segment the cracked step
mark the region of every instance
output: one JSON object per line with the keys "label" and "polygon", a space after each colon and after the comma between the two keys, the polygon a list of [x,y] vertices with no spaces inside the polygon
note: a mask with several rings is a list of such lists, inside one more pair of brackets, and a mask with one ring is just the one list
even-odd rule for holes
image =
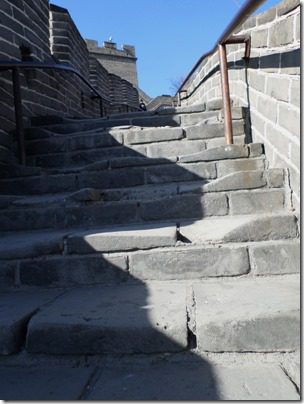
{"label": "cracked step", "polygon": [[28,327],[26,350],[32,353],[59,354],[89,354],[112,353],[142,353],[175,352],[186,350],[187,345],[186,291],[184,285],[177,285],[160,283],[146,284],[137,281],[138,284],[121,286],[84,288],[70,291],[58,299],[49,307],[39,311],[31,320]]}
{"label": "cracked step", "polygon": [[201,283],[193,286],[196,305],[196,331],[198,347],[200,351],[223,352],[263,352],[288,351],[297,349],[299,345],[300,330],[299,315],[300,300],[299,289],[299,275],[288,275],[281,278],[277,277],[267,278],[241,279],[236,282],[231,280],[223,280],[217,283],[210,281],[205,284]]}

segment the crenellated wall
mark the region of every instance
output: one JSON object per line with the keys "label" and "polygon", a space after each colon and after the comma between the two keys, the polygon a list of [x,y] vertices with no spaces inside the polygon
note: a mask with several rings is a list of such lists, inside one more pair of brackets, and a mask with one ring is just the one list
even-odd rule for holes
{"label": "crenellated wall", "polygon": [[[247,66],[242,59],[244,55],[244,45],[227,45],[230,90],[232,98],[235,104],[249,107],[252,141],[264,143],[266,156],[271,167],[279,167],[288,168],[289,172],[293,206],[298,210],[300,201],[300,61],[301,57],[300,42],[300,0],[284,0],[276,6],[259,15],[250,17],[243,25],[236,30],[235,34],[251,34],[251,60]],[[201,64],[180,90],[187,90],[181,93],[181,105],[187,105],[204,102],[222,97],[220,82],[218,53],[216,52],[203,60]]]}
{"label": "crenellated wall", "polygon": [[[138,105],[138,91],[128,82],[118,76],[114,84],[112,77],[101,65],[97,66],[90,58],[86,43],[80,34],[69,13],[66,9],[53,5],[49,5],[49,0],[0,0],[0,61],[20,61],[22,57],[20,47],[28,47],[32,53],[26,57],[34,61],[67,64],[77,69],[88,81],[92,79],[92,83],[100,93],[110,100],[119,103],[131,103],[135,109]],[[74,74],[49,70],[40,70],[34,69],[21,74],[22,103],[25,127],[30,126],[30,118],[38,116],[83,117],[100,117],[100,103],[98,99],[92,97],[92,90],[87,86]],[[15,121],[12,79],[11,71],[0,71],[0,164],[17,160],[13,149],[13,132],[15,128]],[[107,113],[117,112],[117,109],[107,107]]]}

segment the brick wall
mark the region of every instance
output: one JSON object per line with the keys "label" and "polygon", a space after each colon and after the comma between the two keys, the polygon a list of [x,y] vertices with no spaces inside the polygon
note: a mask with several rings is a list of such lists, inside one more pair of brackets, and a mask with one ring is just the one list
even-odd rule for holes
{"label": "brick wall", "polygon": [[[249,107],[253,142],[264,142],[266,155],[271,167],[281,167],[288,168],[292,193],[292,203],[295,208],[299,209],[300,187],[300,24],[300,0],[284,0],[276,6],[259,15],[250,17],[235,33],[240,34],[250,34],[252,42],[251,58],[247,69],[242,59],[244,55],[244,45],[229,45],[227,49],[229,69],[229,77],[231,97],[236,104]],[[208,101],[212,99],[222,97],[221,93],[218,58],[216,53],[206,58],[183,87],[188,92],[180,94],[184,97],[182,104],[191,104]]]}

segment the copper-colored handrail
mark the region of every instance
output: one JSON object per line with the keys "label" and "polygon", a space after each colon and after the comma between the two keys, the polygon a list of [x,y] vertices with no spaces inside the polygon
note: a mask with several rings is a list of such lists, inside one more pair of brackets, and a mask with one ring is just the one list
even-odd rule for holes
{"label": "copper-colored handrail", "polygon": [[22,101],[20,81],[20,69],[31,69],[54,70],[62,71],[74,74],[80,78],[92,91],[95,94],[90,97],[100,99],[100,115],[103,116],[103,111],[104,107],[102,102],[106,101],[109,106],[122,106],[126,107],[128,112],[129,107],[136,108],[126,103],[115,103],[105,96],[100,94],[80,72],[71,66],[63,64],[38,62],[34,61],[0,61],[0,71],[12,70],[13,91],[14,99],[15,118],[16,128],[16,133],[18,141],[19,153],[19,160],[20,164],[25,164],[26,160],[26,155],[24,135],[23,120]]}
{"label": "copper-colored handrail", "polygon": [[[179,88],[177,91],[178,94],[180,92],[185,84],[200,65],[205,58],[213,54],[217,49],[219,44],[223,43],[229,39],[235,29],[240,25],[262,4],[267,0],[248,0],[241,8],[234,18],[222,34],[212,49],[208,52],[202,55],[196,63],[192,69],[183,81]],[[184,98],[189,98],[189,95],[186,97]]]}

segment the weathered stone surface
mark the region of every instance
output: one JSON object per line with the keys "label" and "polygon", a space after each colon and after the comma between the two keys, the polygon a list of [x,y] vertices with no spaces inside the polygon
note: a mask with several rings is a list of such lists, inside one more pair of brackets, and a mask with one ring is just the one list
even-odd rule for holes
{"label": "weathered stone surface", "polygon": [[252,157],[258,157],[264,154],[264,148],[262,143],[251,143],[248,145],[249,149],[249,156]]}
{"label": "weathered stone surface", "polygon": [[[185,128],[186,135],[189,140],[206,139],[214,138],[216,137],[220,137],[224,138],[224,123],[210,123],[206,122],[204,123],[198,124],[194,126],[189,126]],[[233,132],[235,136],[244,134],[244,121],[237,121],[233,123]]]}
{"label": "weathered stone surface", "polygon": [[267,173],[265,173],[267,177],[268,185],[275,188],[282,187],[284,186],[284,177],[285,177],[284,173],[284,169],[276,168],[272,169],[270,169],[265,172]]}
{"label": "weathered stone surface", "polygon": [[218,116],[218,112],[212,111],[207,111],[205,112],[192,114],[186,115],[182,115],[181,118],[181,126],[184,126],[195,125],[209,118],[212,118]]}
{"label": "weathered stone surface", "polygon": [[227,199],[225,194],[218,193],[212,195],[206,194],[202,197],[195,195],[179,195],[148,202],[143,202],[140,207],[140,215],[143,220],[175,219],[188,218],[194,218],[198,219],[205,216],[220,215],[226,215],[228,211]]}
{"label": "weathered stone surface", "polygon": [[226,351],[262,351],[293,350],[299,348],[300,336],[299,311],[300,304],[299,291],[299,277],[290,276],[283,279],[272,279],[270,283],[267,278],[249,279],[240,280],[236,283],[228,280],[218,284],[209,282],[206,284],[194,285],[194,296],[196,303],[196,327],[198,346],[200,350],[217,352]]}
{"label": "weathered stone surface", "polygon": [[44,259],[37,259],[25,260],[20,263],[19,271],[20,281],[21,285],[47,287],[66,287],[98,284],[119,283],[128,280],[127,263],[127,258],[124,256],[95,255],[97,254],[83,257],[78,255],[72,256],[60,256],[48,257]]}
{"label": "weathered stone surface", "polygon": [[201,141],[192,141],[182,140],[182,141],[160,142],[162,143],[151,144],[147,146],[147,157],[166,157],[179,156],[186,153],[188,154],[195,153],[202,150],[205,150],[205,143]]}
{"label": "weathered stone surface", "polygon": [[156,183],[156,185],[149,185],[140,187],[128,188],[123,188],[110,190],[106,190],[102,192],[102,197],[104,201],[112,201],[135,200],[149,200],[158,199],[162,197],[166,197],[178,194],[178,183],[174,184],[166,184],[168,183],[160,184]]}
{"label": "weathered stone surface", "polygon": [[137,221],[137,206],[136,202],[126,202],[118,203],[107,203],[99,202],[79,208],[80,207],[68,207],[65,211],[65,227],[72,227],[97,226],[105,224],[122,224],[133,223]]}
{"label": "weathered stone surface", "polygon": [[300,350],[295,351],[297,352],[291,353],[286,355],[282,362],[283,367],[287,373],[289,378],[295,383],[298,389],[298,391],[301,391],[301,369],[302,371],[301,362],[301,354]]}
{"label": "weathered stone surface", "polygon": [[194,105],[176,107],[168,108],[161,109],[157,111],[156,112],[157,115],[179,114],[190,113],[204,112],[206,109],[205,104],[192,104]]}
{"label": "weathered stone surface", "polygon": [[70,200],[77,201],[81,202],[98,201],[101,199],[101,191],[97,190],[93,188],[84,188],[86,189],[82,189],[68,196],[69,201]]}
{"label": "weathered stone surface", "polygon": [[[217,138],[207,139],[205,143],[206,143],[206,148],[209,149],[221,146],[225,146],[226,144],[225,138],[224,137],[221,137]],[[239,145],[244,145],[245,143],[245,135],[237,135],[239,136],[234,136],[234,144]]]}
{"label": "weathered stone surface", "polygon": [[241,146],[239,145],[225,145],[227,146],[222,146],[212,149],[205,150],[201,152],[188,155],[184,155],[179,158],[179,162],[183,163],[187,162],[208,161],[226,159],[243,158],[248,157],[249,151],[246,145]]}
{"label": "weathered stone surface", "polygon": [[125,135],[125,142],[128,144],[139,144],[143,143],[162,142],[170,140],[178,140],[183,139],[184,136],[182,128],[153,128],[149,129],[146,129],[134,131],[130,131],[129,133]]}
{"label": "weathered stone surface", "polygon": [[300,5],[300,1],[298,0],[286,0],[283,2],[278,4],[276,8],[277,8],[277,15],[279,16],[283,15],[287,13],[295,8]]}
{"label": "weathered stone surface", "polygon": [[111,159],[109,162],[111,168],[135,167],[157,165],[167,164],[172,163],[176,163],[177,159],[177,157],[160,158],[148,158],[144,156],[139,156],[141,157],[124,157],[115,159]]}
{"label": "weathered stone surface", "polygon": [[91,354],[111,352],[116,353],[131,353],[174,352],[184,350],[187,345],[186,306],[185,287],[181,285],[169,285],[161,283],[151,284],[144,284],[137,282],[137,285],[85,288],[68,292],[50,306],[36,314],[29,323],[26,348],[29,352],[59,354]]}
{"label": "weathered stone surface", "polygon": [[256,245],[249,247],[252,271],[256,274],[260,275],[265,274],[279,274],[296,273],[300,272],[300,244],[299,240],[294,240],[290,241],[279,241],[275,243],[271,242],[260,245]]}
{"label": "weathered stone surface", "polygon": [[200,180],[206,178],[215,178],[216,176],[215,163],[200,163],[198,164],[174,165],[161,166],[155,167],[150,167],[146,169],[146,184],[157,184],[173,182],[191,181]]}
{"label": "weathered stone surface", "polygon": [[78,181],[79,187],[88,187],[100,189],[113,188],[132,186],[143,185],[144,183],[144,171],[140,167],[136,168],[128,167],[129,168],[124,168],[112,170],[105,172],[94,172],[89,175],[86,173],[80,173],[78,176]]}
{"label": "weathered stone surface", "polygon": [[177,248],[173,250],[166,250],[151,252],[145,252],[133,254],[130,259],[130,273],[138,279],[147,280],[168,280],[199,279],[208,277],[229,276],[245,274],[249,271],[249,262],[246,248],[212,247],[205,246],[198,248]]}
{"label": "weathered stone surface", "polygon": [[217,171],[218,177],[221,177],[228,174],[238,171],[261,170],[265,169],[264,168],[264,158],[257,158],[253,159],[227,160],[220,161],[216,163],[217,167]]}
{"label": "weathered stone surface", "polygon": [[137,225],[122,227],[116,227],[88,231],[74,234],[68,237],[66,241],[67,253],[85,253],[100,252],[121,251],[151,248],[169,246],[174,246],[176,242],[176,227],[160,223],[156,225]]}
{"label": "weathered stone surface", "polygon": [[59,295],[59,292],[53,291],[45,291],[22,292],[17,291],[9,292],[2,292],[0,299],[0,355],[7,355],[18,351],[24,343],[27,323],[31,317],[39,308]]}
{"label": "weathered stone surface", "polygon": [[127,400],[134,401],[138,400],[147,401],[208,401],[231,400],[235,401],[242,400],[298,400],[299,396],[293,385],[280,367],[274,364],[246,363],[239,365],[234,365],[217,364],[210,360],[197,358],[193,354],[188,358],[179,360],[174,358],[146,359],[145,363],[137,363],[133,360],[129,360],[128,363],[115,362],[105,367],[100,377],[88,395],[88,400]]}
{"label": "weathered stone surface", "polygon": [[241,191],[230,193],[228,194],[229,199],[230,213],[233,214],[247,214],[258,213],[275,212],[283,210],[284,206],[285,196],[285,191],[282,189],[264,189],[266,190],[248,191]]}
{"label": "weathered stone surface", "polygon": [[236,242],[255,241],[272,240],[297,237],[297,231],[296,220],[293,215],[285,215],[240,215],[209,218],[205,218],[190,224],[186,222],[181,223],[180,231],[181,235],[193,243],[203,243],[210,242],[214,243],[225,242]]}
{"label": "weathered stone surface", "polygon": [[43,255],[62,252],[63,248],[63,237],[68,232],[60,231],[43,231],[41,232],[35,232],[14,234],[2,235],[0,247],[0,259],[3,260],[7,259],[28,258]]}
{"label": "weathered stone surface", "polygon": [[205,183],[199,182],[195,182],[184,184],[179,185],[179,194],[188,193],[197,193],[199,194],[209,192],[216,192],[232,190],[251,189],[263,187],[267,184],[263,171],[245,171],[243,172],[237,172],[229,174],[226,176],[210,181],[206,181]]}
{"label": "weathered stone surface", "polygon": [[160,116],[155,115],[155,116],[143,118],[137,117],[134,118],[130,120],[132,125],[137,126],[148,127],[175,126],[179,126],[181,122],[181,120],[180,116],[176,115]]}
{"label": "weathered stone surface", "polygon": [[0,367],[0,385],[1,395],[4,400],[23,401],[28,401],[79,400],[88,382],[90,377],[93,373],[94,368],[78,368],[48,367],[32,367],[28,368],[20,367]]}

